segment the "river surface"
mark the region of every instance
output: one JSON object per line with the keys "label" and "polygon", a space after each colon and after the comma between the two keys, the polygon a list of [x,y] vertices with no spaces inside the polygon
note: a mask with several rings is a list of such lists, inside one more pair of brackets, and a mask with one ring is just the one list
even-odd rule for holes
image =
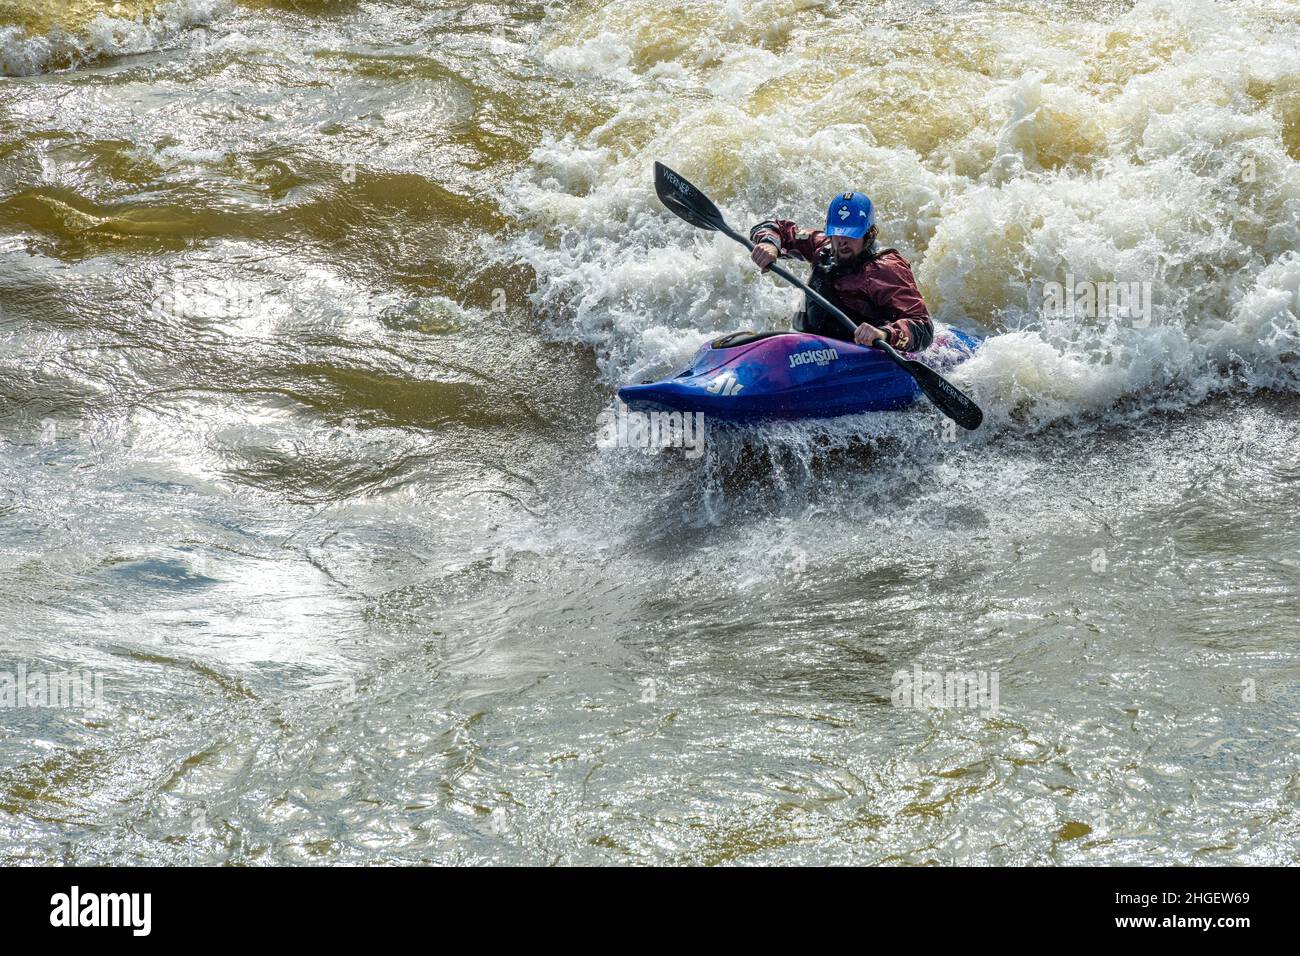
{"label": "river surface", "polygon": [[[1294,864],[1300,861],[1300,406],[1300,5],[1293,0],[1086,2],[772,0],[458,3],[429,0],[0,0],[0,861],[10,864]],[[991,337],[953,376],[986,410],[979,432],[953,434],[933,409],[710,433],[703,455],[599,447],[597,423],[620,383],[669,375],[721,331],[782,328],[799,295],[749,266],[740,246],[672,219],[653,195],[652,161],[679,169],[743,226],[774,215],[817,226],[832,195],[856,187],[876,200],[883,241],[905,254],[937,319]],[[1049,308],[1045,289],[1089,282],[1139,283],[1146,310]],[[92,674],[103,690],[81,706],[48,707],[16,693],[19,675]],[[906,689],[931,675],[972,675],[985,693],[944,703]]]}

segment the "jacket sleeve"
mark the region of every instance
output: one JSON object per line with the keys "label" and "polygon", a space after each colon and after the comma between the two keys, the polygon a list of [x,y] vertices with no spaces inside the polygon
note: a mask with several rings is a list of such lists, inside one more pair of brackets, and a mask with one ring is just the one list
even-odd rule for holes
{"label": "jacket sleeve", "polygon": [[793,221],[783,220],[770,220],[759,223],[750,230],[750,240],[756,244],[762,241],[774,242],[781,256],[798,258],[807,261],[815,261],[821,246],[827,239],[822,232],[806,229],[800,229]]}
{"label": "jacket sleeve", "polygon": [[933,324],[924,301],[917,287],[910,267],[902,257],[893,252],[879,259],[867,285],[867,292],[874,305],[888,317],[888,321],[879,327],[885,334],[890,345],[899,350],[915,352],[928,348],[933,339]]}

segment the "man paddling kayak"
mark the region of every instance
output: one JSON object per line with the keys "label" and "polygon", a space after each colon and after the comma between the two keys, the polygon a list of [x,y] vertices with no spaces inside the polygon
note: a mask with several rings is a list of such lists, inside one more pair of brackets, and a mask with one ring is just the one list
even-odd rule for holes
{"label": "man paddling kayak", "polygon": [[[904,357],[889,342],[889,325],[901,319],[889,319],[885,331],[867,323],[856,324],[840,307],[774,262],[783,250],[780,238],[781,226],[775,228],[774,242],[768,243],[770,256],[761,257],[760,266],[805,291],[806,298],[821,305],[831,316],[840,320],[853,337],[862,336],[899,369],[905,372],[925,396],[942,412],[961,427],[971,431],[979,426],[984,415],[978,405],[930,366],[918,360]],[[697,228],[718,231],[753,250],[753,242],[732,230],[715,204],[695,186],[657,160],[654,165],[656,195],[672,213]],[[928,344],[933,335],[930,320],[913,282],[908,282],[920,308],[902,316],[903,327],[894,329],[892,334],[899,340],[906,334],[909,348],[919,349],[923,334]],[[746,385],[727,372],[714,376],[702,387],[706,394],[726,392],[728,398],[737,395]],[[874,224],[874,214],[864,209],[861,218],[867,220],[867,229],[859,238],[865,251],[867,233]],[[807,238],[807,251],[811,256],[818,251],[811,232]],[[799,231],[790,223],[791,246],[799,242]],[[799,336],[774,334],[763,338],[790,340]],[[833,203],[830,215],[848,220],[852,212],[842,217]],[[910,267],[899,257],[907,278],[911,278]],[[876,298],[869,295],[863,297],[874,310]],[[874,254],[874,233],[871,238],[874,259],[883,259],[885,254]],[[847,250],[852,258],[854,246],[851,242]],[[889,300],[888,293],[880,299]]]}
{"label": "man paddling kayak", "polygon": [[[809,285],[859,324],[852,340],[865,347],[882,338],[897,350],[914,352],[926,349],[933,339],[933,325],[908,263],[895,249],[878,250],[874,208],[869,198],[860,192],[845,192],[830,202],[825,232],[802,229],[789,220],[768,220],[751,229],[752,259],[764,272],[777,258],[794,257],[814,264]],[[847,330],[814,301],[808,301],[793,322],[795,330],[848,341]]]}

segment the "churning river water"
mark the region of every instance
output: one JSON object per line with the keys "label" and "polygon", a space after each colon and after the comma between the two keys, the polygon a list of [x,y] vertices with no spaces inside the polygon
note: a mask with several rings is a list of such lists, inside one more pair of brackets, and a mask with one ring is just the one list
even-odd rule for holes
{"label": "churning river water", "polygon": [[[775,0],[458,3],[435,0],[0,0],[0,862],[17,863],[1102,863],[1300,863],[1300,459],[1300,5],[1293,0],[1088,2]],[[985,407],[984,428],[953,436],[933,409],[710,434],[703,455],[597,447],[597,422],[620,383],[670,374],[721,331],[782,328],[799,295],[749,266],[740,246],[672,219],[653,195],[654,159],[690,177],[741,226],[776,214],[816,226],[831,195],[857,187],[877,202],[883,241],[907,255],[937,319],[991,337],[952,377]],[[1048,308],[1047,288],[1136,282],[1144,309]],[[89,701],[53,708],[33,689],[69,673],[91,676]],[[980,694],[934,700],[935,675],[968,675]]]}

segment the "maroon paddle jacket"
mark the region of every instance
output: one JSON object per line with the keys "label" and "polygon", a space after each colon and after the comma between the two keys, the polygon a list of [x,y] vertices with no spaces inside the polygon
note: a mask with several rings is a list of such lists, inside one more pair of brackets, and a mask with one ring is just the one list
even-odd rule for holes
{"label": "maroon paddle jacket", "polygon": [[[843,266],[835,262],[829,237],[820,231],[801,229],[788,219],[761,222],[750,231],[751,242],[776,242],[781,258],[799,258],[814,265],[811,286],[856,321],[869,323],[884,332],[890,345],[901,351],[920,351],[928,347],[933,337],[933,324],[907,261],[894,249],[867,251],[853,263]],[[851,338],[840,323],[826,315],[827,321],[816,322],[815,313],[821,309],[809,301],[808,315],[813,321],[810,331],[841,339]]]}

